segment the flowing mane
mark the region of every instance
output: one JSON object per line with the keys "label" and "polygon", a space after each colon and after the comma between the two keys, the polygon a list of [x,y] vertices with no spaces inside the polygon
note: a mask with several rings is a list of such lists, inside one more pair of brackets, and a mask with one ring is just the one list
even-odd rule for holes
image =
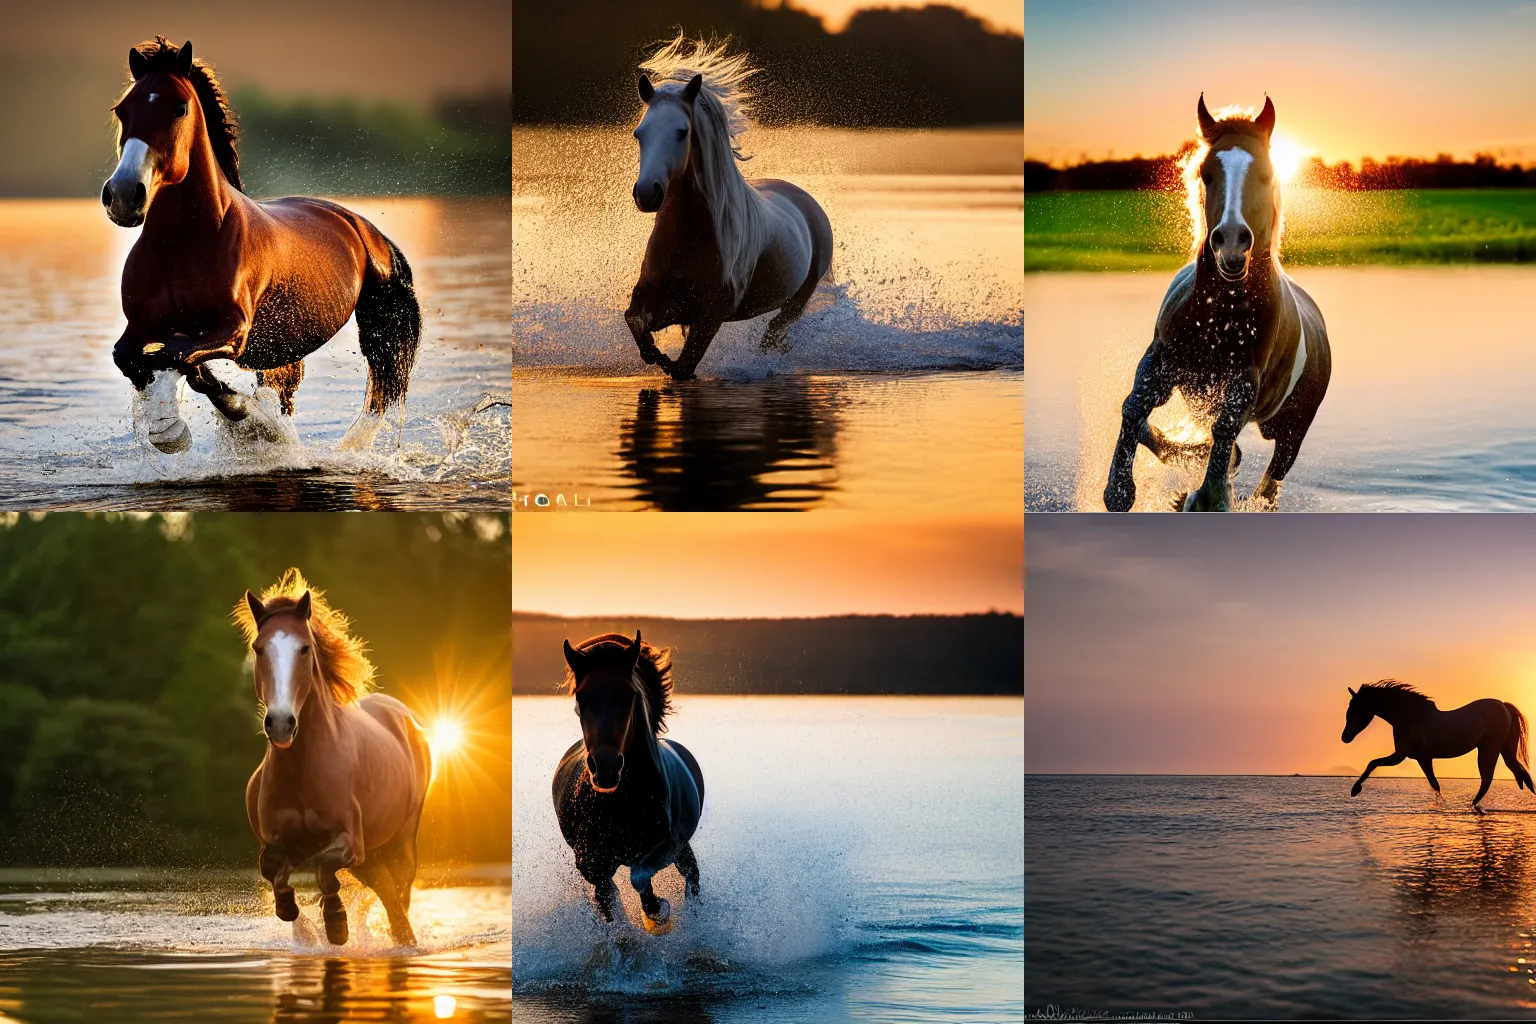
{"label": "flowing mane", "polygon": [[1363,684],[1359,689],[1357,697],[1366,697],[1369,693],[1370,699],[1381,703],[1394,704],[1401,706],[1420,706],[1434,709],[1436,705],[1432,699],[1418,691],[1410,685],[1394,679],[1384,679],[1373,683]]}
{"label": "flowing mane", "polygon": [[[665,719],[673,710],[670,699],[672,691],[671,666],[671,649],[656,647],[642,640],[641,653],[634,675],[640,686],[640,693],[645,704],[651,731],[658,734],[666,731]],[[590,659],[592,668],[621,666],[632,639],[621,634],[611,633],[592,637],[575,646],[576,650]],[[565,690],[574,693],[578,681],[568,666],[565,672]]]}
{"label": "flowing mane", "polygon": [[[1186,142],[1181,148],[1184,154],[1177,163],[1185,191],[1186,204],[1191,232],[1191,259],[1197,258],[1209,234],[1205,220],[1203,183],[1200,176],[1200,170],[1211,148],[1210,144],[1198,136],[1195,140]],[[1217,109],[1212,115],[1222,126],[1224,134],[1245,135],[1265,142],[1265,133],[1255,122],[1256,112],[1252,108],[1234,105]],[[1272,252],[1278,260],[1283,234],[1283,190],[1276,185],[1276,215]]]}
{"label": "flowing mane", "polygon": [[[262,602],[271,612],[293,608],[305,592],[309,592],[311,599],[310,625],[321,670],[336,703],[349,705],[373,690],[374,668],[366,654],[366,643],[350,633],[350,622],[345,614],[329,605],[323,592],[312,588],[297,568],[289,568],[278,581],[264,590],[261,595]],[[232,618],[249,648],[255,640],[260,628],[243,598],[233,607]]]}
{"label": "flowing mane", "polygon": [[703,76],[701,91],[695,101],[693,123],[697,160],[692,162],[696,182],[710,209],[721,259],[723,279],[738,303],[751,279],[758,255],[769,233],[765,201],[745,179],[736,164],[749,158],[740,147],[740,139],[751,125],[750,106],[753,97],[746,81],[759,70],[751,66],[745,54],[727,55],[728,41],[687,40],[681,32],[639,65],[654,80],[658,96],[677,96],[695,75]]}
{"label": "flowing mane", "polygon": [[[209,64],[195,57],[189,81],[199,101],[214,154],[225,179],[237,190],[243,191],[235,145],[238,138],[238,127],[226,95]],[[172,44],[162,35],[141,43],[134,48],[147,61],[147,73],[177,73],[177,58],[180,48]],[[122,139],[118,138],[118,145],[121,152]]]}

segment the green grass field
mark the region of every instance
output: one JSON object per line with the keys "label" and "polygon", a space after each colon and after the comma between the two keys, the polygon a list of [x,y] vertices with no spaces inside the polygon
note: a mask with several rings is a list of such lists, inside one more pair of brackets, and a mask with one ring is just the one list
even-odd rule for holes
{"label": "green grass field", "polygon": [[[1286,197],[1286,227],[1282,258],[1292,265],[1433,264],[1536,261],[1536,189],[1475,189],[1471,190],[1416,190],[1344,193],[1293,189]],[[1172,270],[1188,261],[1189,229],[1182,193],[1143,191],[1037,193],[1026,197],[1025,271]]]}

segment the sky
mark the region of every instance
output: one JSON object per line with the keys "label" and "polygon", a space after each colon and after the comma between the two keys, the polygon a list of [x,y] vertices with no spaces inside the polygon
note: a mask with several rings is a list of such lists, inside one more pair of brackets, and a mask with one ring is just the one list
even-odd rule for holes
{"label": "sky", "polygon": [[807,516],[718,514],[637,515],[517,512],[513,532],[513,610],[571,616],[640,615],[687,618],[819,616],[849,614],[957,614],[992,611],[1023,612],[1023,531],[1018,518],[945,520],[834,513]]}
{"label": "sky", "polygon": [[1058,163],[1080,159],[1170,153],[1195,134],[1196,103],[1203,91],[1211,108],[1235,104],[1259,108],[1267,92],[1277,107],[1277,132],[1330,162],[1391,155],[1430,156],[1446,151],[1462,159],[1484,150],[1511,160],[1536,161],[1536,60],[1536,0],[1483,0],[1474,4],[1447,4],[1418,0],[1304,0],[1280,5],[1252,0],[1185,0],[1173,5],[1130,0],[1029,0],[1026,38],[1025,155]]}
{"label": "sky", "polygon": [[[1411,683],[1447,710],[1486,696],[1512,701],[1536,722],[1536,516],[1393,515],[1389,516],[1035,516],[1029,520],[1026,639],[1027,769],[1042,773],[1309,774],[1359,772],[1368,760],[1392,752],[1391,728],[1378,720],[1348,746],[1340,742],[1349,688],[1390,676]],[[1474,757],[1436,764],[1446,777],[1476,775]],[[1411,762],[1386,774],[1419,775]]]}
{"label": "sky", "polygon": [[1025,7],[1023,0],[792,0],[794,6],[819,15],[829,30],[840,31],[855,10],[871,7],[920,7],[932,2],[940,2],[966,10],[990,24],[995,28],[1009,30],[1019,34],[1023,34]]}

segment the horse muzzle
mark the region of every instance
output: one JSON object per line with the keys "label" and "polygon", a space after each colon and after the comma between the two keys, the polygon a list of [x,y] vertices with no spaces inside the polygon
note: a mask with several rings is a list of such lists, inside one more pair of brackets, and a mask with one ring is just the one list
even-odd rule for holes
{"label": "horse muzzle", "polygon": [[601,749],[601,757],[596,753],[589,753],[586,762],[593,788],[599,793],[608,794],[615,792],[621,782],[624,760],[622,753]]}
{"label": "horse muzzle", "polygon": [[296,714],[282,712],[268,712],[264,719],[264,731],[271,744],[280,749],[286,749],[292,744],[296,735],[297,725]]}
{"label": "horse muzzle", "polygon": [[101,199],[110,219],[120,227],[137,227],[143,223],[149,202],[149,187],[154,165],[153,155],[141,139],[129,139],[124,142],[119,163],[102,190]]}
{"label": "horse muzzle", "polygon": [[1240,225],[1234,228],[1219,226],[1211,232],[1209,243],[1218,272],[1226,281],[1239,281],[1247,276],[1253,244],[1253,233],[1245,226]]}
{"label": "horse muzzle", "polygon": [[663,183],[659,181],[652,181],[646,184],[637,182],[632,191],[635,204],[640,211],[646,213],[654,213],[659,210],[665,198],[666,189]]}

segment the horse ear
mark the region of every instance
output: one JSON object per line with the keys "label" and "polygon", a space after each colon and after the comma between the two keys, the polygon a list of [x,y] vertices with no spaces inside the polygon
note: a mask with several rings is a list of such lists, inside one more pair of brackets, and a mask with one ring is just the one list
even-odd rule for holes
{"label": "horse ear", "polygon": [[178,73],[184,77],[189,77],[192,71],[193,57],[193,51],[191,41],[186,41],[178,52],[177,63]]}
{"label": "horse ear", "polygon": [[1198,101],[1197,114],[1201,136],[1207,142],[1214,141],[1217,133],[1217,123],[1210,113],[1205,103],[1202,92]]}
{"label": "horse ear", "polygon": [[640,74],[638,81],[638,92],[643,102],[649,104],[655,95],[655,90],[653,85],[645,74]]}
{"label": "horse ear", "polygon": [[566,662],[575,676],[579,681],[584,669],[584,656],[572,647],[567,638],[564,642],[564,654]]}
{"label": "horse ear", "polygon": [[702,83],[702,74],[697,74],[688,82],[683,91],[683,98],[686,103],[693,103],[701,91]]}
{"label": "horse ear", "polygon": [[140,53],[136,46],[129,50],[129,66],[132,77],[136,80],[143,76],[147,72],[148,63],[147,59]]}
{"label": "horse ear", "polygon": [[258,627],[267,612],[263,604],[251,591],[247,590],[245,594],[246,603]]}
{"label": "horse ear", "polygon": [[642,652],[641,631],[637,629],[635,636],[626,653],[631,669],[637,664]]}
{"label": "horse ear", "polygon": [[299,617],[305,620],[309,620],[311,613],[311,594],[307,589],[295,605],[295,614]]}
{"label": "horse ear", "polygon": [[1352,697],[1357,695],[1355,690],[1352,688],[1347,688],[1349,693]]}
{"label": "horse ear", "polygon": [[1276,112],[1271,99],[1266,95],[1264,107],[1255,121],[1256,125],[1262,129],[1267,137],[1272,135],[1276,120]]}

